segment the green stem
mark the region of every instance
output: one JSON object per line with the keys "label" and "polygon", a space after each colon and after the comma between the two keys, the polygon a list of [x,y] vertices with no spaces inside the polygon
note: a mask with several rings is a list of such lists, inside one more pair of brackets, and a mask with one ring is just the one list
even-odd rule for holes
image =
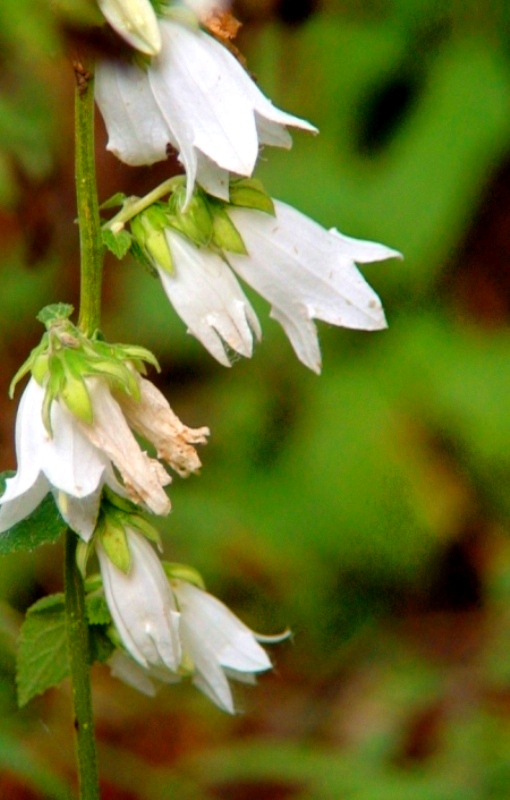
{"label": "green stem", "polygon": [[93,73],[85,68],[81,62],[75,61],[74,66],[76,78],[75,105],[75,157],[77,202],[80,239],[81,272],[79,326],[85,334],[90,335],[100,326],[102,272],[104,248],[102,243],[101,224],[99,214],[95,165],[94,128],[94,80]]}
{"label": "green stem", "polygon": [[100,796],[95,742],[90,680],[90,659],[89,636],[85,610],[85,597],[82,577],[76,563],[77,535],[70,529],[66,535],[65,570],[65,597],[68,645],[70,662],[76,738],[80,800],[99,800]]}
{"label": "green stem", "polygon": [[121,210],[105,224],[104,228],[113,230],[114,232],[122,229],[126,222],[166,195],[171,193],[179,186],[183,184],[183,176],[175,176],[168,179],[154,189],[142,198],[136,197],[131,197],[126,200]]}

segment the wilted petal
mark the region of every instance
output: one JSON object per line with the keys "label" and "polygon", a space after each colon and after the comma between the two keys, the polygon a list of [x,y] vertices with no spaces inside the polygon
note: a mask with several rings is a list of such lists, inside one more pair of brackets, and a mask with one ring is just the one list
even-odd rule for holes
{"label": "wilted petal", "polygon": [[187,325],[190,332],[197,337],[212,355],[225,366],[231,366],[223,343],[232,350],[246,357],[252,356],[253,336],[259,339],[261,335],[260,326],[256,315],[233,274],[221,258],[211,251],[198,248],[178,234],[168,230],[166,234],[176,271],[171,275],[162,269],[158,269],[165,292],[176,311]]}
{"label": "wilted petal", "polygon": [[172,481],[160,463],[148,457],[146,453],[142,452],[129,427],[118,403],[112,396],[108,387],[100,379],[89,379],[88,384],[93,399],[94,421],[89,425],[80,421],[76,421],[87,438],[115,464],[121,475],[128,493],[135,502],[144,502],[155,514],[164,515],[170,510],[170,502],[162,487]]}
{"label": "wilted petal", "polygon": [[185,477],[199,469],[201,463],[193,444],[206,443],[209,432],[208,428],[191,429],[184,425],[174,413],[165,397],[151,382],[139,377],[138,380],[141,397],[138,402],[124,395],[118,398],[125,416],[131,427],[155,446],[157,450],[158,457],[163,458],[180,476]]}
{"label": "wilted petal", "polygon": [[131,46],[148,55],[153,56],[161,50],[161,38],[157,18],[153,8],[149,0],[98,0],[98,4],[105,17],[110,24]]}
{"label": "wilted petal", "polygon": [[377,243],[358,241],[326,230],[309,218],[283,203],[275,201],[276,218],[253,210],[239,208],[231,209],[230,216],[243,237],[249,256],[228,253],[229,263],[242,278],[271,303],[273,317],[282,324],[300,360],[316,372],[320,372],[320,354],[313,318],[345,327],[369,330],[384,328],[386,324],[381,303],[377,295],[366,282],[354,263],[401,256],[398,252]]}
{"label": "wilted petal", "polygon": [[99,542],[96,547],[102,574],[105,595],[113,620],[125,647],[135,660],[144,667],[155,666],[164,666],[176,672],[180,661],[181,653],[178,632],[179,617],[168,581],[156,553],[144,537],[130,529],[126,529],[131,556],[131,567],[128,576],[119,570],[109,559]]}

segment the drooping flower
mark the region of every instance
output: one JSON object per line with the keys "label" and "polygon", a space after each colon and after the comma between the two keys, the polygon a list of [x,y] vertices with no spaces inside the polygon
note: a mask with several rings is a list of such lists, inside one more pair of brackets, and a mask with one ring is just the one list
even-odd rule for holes
{"label": "drooping flower", "polygon": [[380,299],[362,276],[356,265],[402,256],[398,252],[382,244],[350,238],[333,229],[329,231],[285,203],[273,201],[274,215],[252,207],[228,206],[228,218],[240,237],[241,246],[225,247],[199,245],[169,223],[165,231],[172,268],[158,260],[150,252],[168,298],[189,329],[219,362],[228,366],[230,362],[224,345],[243,356],[251,356],[254,339],[260,339],[261,333],[259,322],[234,273],[240,277],[271,304],[271,316],[282,325],[299,359],[318,374],[322,366],[315,319],[343,327],[373,331],[387,327]]}
{"label": "drooping flower", "polygon": [[234,703],[228,678],[244,682],[253,683],[255,674],[271,669],[271,663],[264,649],[260,646],[254,633],[243,623],[219,600],[196,586],[181,580],[173,580],[172,585],[181,615],[181,624],[180,633],[183,651],[190,658],[193,665],[192,682],[217,705],[226,711],[234,714]]}
{"label": "drooping flower", "polygon": [[[155,359],[147,350],[127,345],[111,345],[85,337],[64,317],[72,311],[68,306],[63,318],[58,307],[49,307],[42,314],[49,313],[48,332],[16,376],[15,381],[28,371],[34,372],[21,398],[16,424],[17,474],[7,480],[5,492],[0,498],[0,533],[29,515],[51,490],[61,514],[70,526],[86,541],[92,536],[98,517],[102,489],[105,484],[118,494],[125,495],[157,514],[166,514],[170,509],[170,501],[163,488],[172,480],[161,463],[142,450],[131,430],[138,432],[156,447],[159,457],[183,477],[199,470],[200,462],[193,444],[206,442],[208,428],[189,429],[180,422],[159,390],[139,374],[135,366]],[[119,484],[114,466],[123,480]]]}
{"label": "drooping flower", "polygon": [[121,160],[131,165],[151,164],[167,158],[169,146],[176,148],[187,175],[188,201],[196,180],[212,195],[228,199],[229,173],[247,176],[252,175],[261,144],[291,147],[291,140],[286,125],[316,131],[309,123],[278,109],[263,95],[234,56],[212,37],[200,30],[169,19],[162,19],[160,23],[162,50],[145,70],[135,64],[102,61],[98,64],[96,76],[96,98],[108,131],[109,138],[107,147]]}
{"label": "drooping flower", "polygon": [[229,713],[235,713],[235,707],[230,680],[251,684],[255,683],[257,674],[271,669],[272,665],[264,649],[260,646],[259,641],[280,641],[287,637],[288,633],[278,637],[258,637],[219,600],[196,586],[184,580],[172,580],[171,585],[180,614],[179,629],[182,657],[179,673],[162,670],[160,666],[141,667],[120,650],[116,650],[110,662],[112,674],[145,694],[154,696],[158,682],[171,683],[185,676],[191,676],[192,682],[218,706]]}
{"label": "drooping flower", "polygon": [[146,55],[153,56],[157,55],[161,48],[161,37],[157,18],[150,0],[98,0],[98,4],[102,12],[109,23],[119,35],[127,41],[130,45]]}
{"label": "drooping flower", "polygon": [[159,559],[149,542],[139,533],[127,527],[125,531],[131,560],[126,573],[114,564],[101,543],[101,537],[97,538],[96,549],[100,565],[106,600],[115,626],[124,646],[134,660],[144,668],[164,668],[176,672],[181,659],[181,647],[179,637],[179,615],[169,583]]}

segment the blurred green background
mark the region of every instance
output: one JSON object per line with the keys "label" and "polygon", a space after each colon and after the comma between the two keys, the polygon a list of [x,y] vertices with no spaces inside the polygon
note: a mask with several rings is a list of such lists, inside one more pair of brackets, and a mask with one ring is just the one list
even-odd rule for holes
{"label": "blurred green background", "polygon": [[[369,266],[363,272],[384,300],[389,331],[369,334],[320,326],[324,374],[319,378],[300,365],[264,302],[252,297],[265,329],[254,359],[221,369],[185,331],[156,282],[133,263],[106,262],[104,332],[108,339],[140,343],[154,350],[164,366],[159,382],[179,415],[189,426],[208,424],[212,431],[201,478],[172,484],[173,513],[163,526],[166,556],[198,567],[210,588],[256,630],[270,633],[291,627],[293,641],[271,648],[276,670],[237,698],[242,714],[229,718],[189,686],[168,687],[154,702],[113,681],[104,667],[93,667],[103,797],[107,800],[330,800],[472,800],[502,800],[510,796],[510,185],[510,7],[506,1],[366,0],[243,0],[234,9],[244,25],[237,43],[261,87],[277,105],[312,120],[322,131],[317,139],[296,133],[292,152],[264,151],[258,173],[272,194],[349,235],[381,241],[404,252],[406,259]],[[56,300],[78,303],[77,250],[73,178],[71,58],[90,42],[83,25],[92,14],[92,0],[44,0],[8,0],[0,5],[0,322],[2,357],[0,376],[0,457],[2,469],[13,468],[14,405],[6,397],[8,381],[42,332],[34,316],[42,305]],[[23,612],[37,597],[61,587],[61,550],[55,547],[0,560],[0,796],[9,800],[61,800],[75,792],[69,685],[52,690],[21,712],[16,709],[13,669],[16,638]],[[105,133],[98,119],[98,162],[102,200],[118,190],[140,194],[170,174],[170,163],[133,171],[104,151]]]}

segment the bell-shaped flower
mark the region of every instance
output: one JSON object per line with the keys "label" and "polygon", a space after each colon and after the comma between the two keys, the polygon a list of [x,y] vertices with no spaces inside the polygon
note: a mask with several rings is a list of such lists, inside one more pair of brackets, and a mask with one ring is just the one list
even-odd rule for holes
{"label": "bell-shaped flower", "polygon": [[321,367],[321,357],[316,328],[313,319],[348,328],[371,331],[386,328],[386,321],[380,299],[362,276],[356,265],[400,257],[400,253],[382,244],[344,236],[334,229],[329,231],[285,203],[275,201],[275,217],[254,210],[237,207],[229,209],[229,216],[241,235],[248,254],[227,253],[227,258],[233,270],[271,304],[271,316],[281,324],[299,359],[308,367],[319,374]]}
{"label": "bell-shaped flower", "polygon": [[276,637],[262,637],[254,633],[243,623],[219,600],[193,584],[181,579],[170,579],[177,607],[180,613],[179,633],[182,656],[178,672],[169,672],[154,664],[144,667],[140,666],[140,659],[136,659],[137,664],[121,650],[116,650],[109,663],[113,675],[145,694],[153,697],[159,683],[173,683],[183,677],[191,677],[193,683],[218,706],[229,713],[235,713],[235,707],[230,680],[254,685],[258,673],[271,669],[272,665],[264,649],[260,646],[259,641],[276,643],[288,637],[288,632]]}
{"label": "bell-shaped flower", "polygon": [[[206,441],[208,428],[190,429],[180,422],[159,390],[139,374],[129,360],[125,364],[114,355],[125,353],[147,359],[147,351],[122,345],[97,344],[84,338],[75,338],[67,331],[62,340],[72,342],[69,350],[54,338],[55,353],[50,356],[37,347],[22,371],[42,369],[42,381],[31,378],[22,396],[16,423],[16,446],[18,470],[15,476],[7,480],[5,492],[0,498],[0,532],[6,530],[30,514],[48,492],[52,491],[61,514],[70,526],[85,540],[89,540],[97,522],[102,488],[105,483],[119,494],[126,495],[159,516],[170,512],[170,502],[164,488],[172,480],[161,463],[141,449],[132,431],[139,433],[155,446],[159,457],[179,474],[185,476],[200,469],[200,461],[192,444]],[[116,478],[114,466],[122,478],[122,485]]]}
{"label": "bell-shaped flower", "polygon": [[[380,299],[362,276],[356,265],[401,256],[398,252],[381,244],[343,236],[334,229],[329,231],[288,205],[274,200],[274,215],[258,209],[228,205],[228,218],[237,236],[234,246],[201,246],[170,226],[164,230],[170,256],[167,264],[150,253],[168,298],[189,329],[220,363],[229,366],[230,362],[225,346],[243,356],[251,356],[254,340],[262,337],[259,322],[234,273],[240,277],[271,304],[271,316],[282,325],[299,359],[318,374],[322,366],[315,319],[344,327],[371,331],[387,327]],[[227,236],[233,238],[229,228]]]}
{"label": "bell-shaped flower", "polygon": [[183,652],[193,663],[193,683],[223,710],[234,713],[234,702],[228,678],[248,683],[254,683],[256,673],[267,671],[272,665],[265,651],[258,642],[256,635],[216,598],[194,585],[183,580],[172,580],[172,586],[181,615],[180,634]]}
{"label": "bell-shaped flower", "polygon": [[146,55],[155,56],[161,50],[161,37],[157,18],[150,0],[98,0],[98,4],[106,19],[116,32],[133,47]]}
{"label": "bell-shaped flower", "polygon": [[16,448],[18,467],[16,475],[7,480],[5,492],[0,498],[0,532],[5,531],[32,513],[48,492],[52,491],[61,514],[71,528],[87,540],[91,537],[97,519],[102,489],[105,483],[118,493],[124,492],[115,477],[110,460],[104,452],[93,445],[69,410],[62,403],[54,402],[51,409],[52,437],[43,424],[43,407],[45,391],[32,377],[21,398],[16,421]]}
{"label": "bell-shaped flower", "polygon": [[134,660],[144,668],[162,667],[175,672],[178,668],[181,658],[181,647],[179,637],[179,615],[169,583],[160,561],[153,548],[141,534],[127,527],[125,531],[130,559],[125,571],[115,565],[98,537],[96,549],[100,565],[105,596],[114,623],[123,645]]}
{"label": "bell-shaped flower", "polygon": [[199,29],[164,18],[160,23],[162,50],[146,69],[137,65],[104,60],[98,63],[96,75],[96,98],[108,131],[108,148],[121,160],[131,165],[151,164],[167,158],[169,146],[176,149],[187,174],[188,201],[196,180],[212,195],[228,200],[229,172],[246,177],[252,174],[262,144],[291,147],[291,140],[286,125],[316,131],[309,123],[278,109],[264,96],[232,53],[212,37]]}

